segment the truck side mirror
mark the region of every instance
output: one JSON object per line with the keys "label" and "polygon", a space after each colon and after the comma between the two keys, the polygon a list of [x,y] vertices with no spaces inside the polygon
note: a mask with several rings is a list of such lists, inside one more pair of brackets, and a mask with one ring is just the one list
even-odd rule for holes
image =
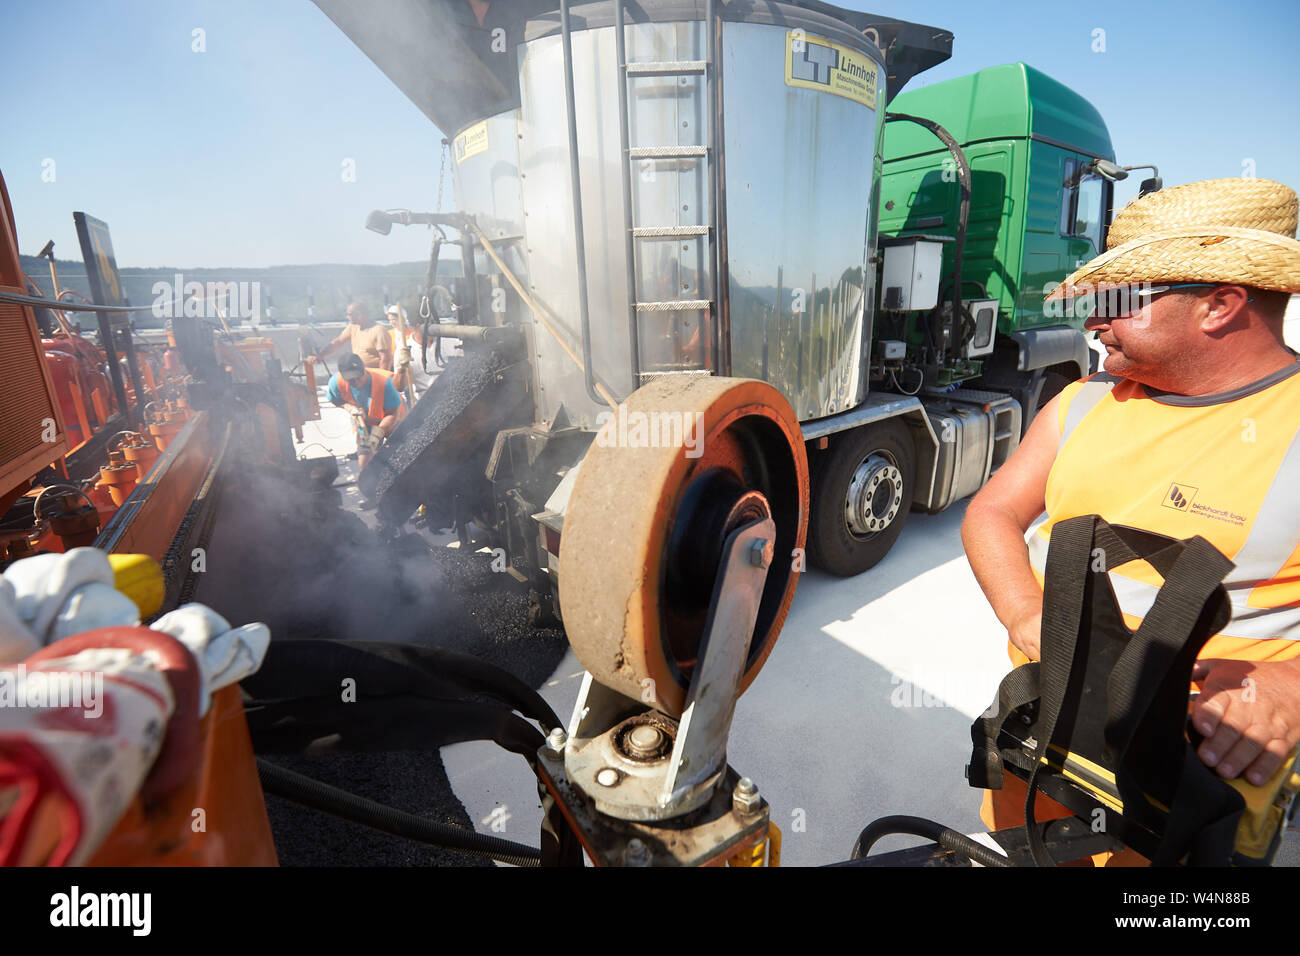
{"label": "truck side mirror", "polygon": [[1143,180],[1140,185],[1138,198],[1162,189],[1162,178],[1157,176]]}

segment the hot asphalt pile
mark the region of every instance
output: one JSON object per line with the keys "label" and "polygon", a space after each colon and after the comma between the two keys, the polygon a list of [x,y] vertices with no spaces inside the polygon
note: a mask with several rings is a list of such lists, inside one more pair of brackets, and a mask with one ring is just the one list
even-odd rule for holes
{"label": "hot asphalt pile", "polygon": [[531,408],[521,379],[509,371],[512,360],[496,350],[476,349],[451,360],[377,453],[358,480],[358,486],[366,497],[379,500],[379,517],[383,523],[399,527],[421,503],[428,504],[445,524],[450,524],[451,490],[479,485],[496,433],[502,428],[531,422]]}
{"label": "hot asphalt pile", "polygon": [[[354,515],[339,508],[335,489],[313,493],[282,473],[252,468],[229,482],[195,599],[211,606],[235,624],[258,620],[268,623],[274,642],[303,639],[398,642],[455,649],[506,669],[536,689],[550,677],[567,647],[562,631],[533,629],[527,622],[528,592],[508,575],[491,571],[492,555],[431,546],[412,533],[386,542]],[[470,819],[452,791],[437,750],[382,753],[274,756],[273,761],[313,778],[387,805],[438,821],[489,832]],[[280,862],[285,865],[485,865],[482,860],[405,841],[272,797],[266,798]],[[522,758],[517,772],[532,775]]]}

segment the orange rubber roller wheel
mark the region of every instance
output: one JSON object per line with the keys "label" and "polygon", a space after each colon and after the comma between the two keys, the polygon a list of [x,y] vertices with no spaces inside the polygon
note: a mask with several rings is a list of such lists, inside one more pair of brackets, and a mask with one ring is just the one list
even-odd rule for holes
{"label": "orange rubber roller wheel", "polygon": [[680,716],[702,639],[725,539],[737,528],[770,515],[777,527],[773,555],[740,687],[748,688],[770,653],[788,611],[801,569],[809,509],[808,467],[798,420],[784,397],[774,387],[757,380],[697,376],[662,377],[636,391],[608,417],[582,463],[565,515],[559,552],[559,588],[561,611],[568,638],[579,660],[598,682],[673,716]]}

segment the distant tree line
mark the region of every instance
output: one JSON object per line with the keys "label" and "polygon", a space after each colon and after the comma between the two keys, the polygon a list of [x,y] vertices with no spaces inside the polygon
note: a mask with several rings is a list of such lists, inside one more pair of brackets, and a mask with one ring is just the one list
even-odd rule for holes
{"label": "distant tree line", "polygon": [[[347,304],[358,299],[366,303],[376,317],[380,316],[386,303],[401,302],[409,310],[423,292],[427,262],[402,262],[389,265],[292,265],[263,268],[229,268],[119,267],[122,291],[131,305],[151,305],[160,297],[154,291],[162,282],[172,289],[179,274],[185,283],[197,282],[202,284],[257,283],[260,322],[301,322],[311,317],[314,321],[343,321]],[[60,288],[90,300],[90,290],[83,262],[76,260],[56,260]],[[48,261],[31,255],[21,255],[21,268],[46,296],[53,297]],[[439,281],[446,286],[460,272],[460,261],[446,257],[439,264]],[[136,328],[162,327],[167,320],[144,311],[135,315]],[[82,328],[94,327],[94,317],[81,319]]]}

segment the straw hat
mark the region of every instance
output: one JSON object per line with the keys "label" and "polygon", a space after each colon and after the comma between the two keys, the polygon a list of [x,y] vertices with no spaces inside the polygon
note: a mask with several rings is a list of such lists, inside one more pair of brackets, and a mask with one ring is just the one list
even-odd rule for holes
{"label": "straw hat", "polygon": [[1267,290],[1300,293],[1300,243],[1295,239],[1300,202],[1292,188],[1268,179],[1234,178],[1202,181],[1163,189],[1133,201],[1116,216],[1107,236],[1107,251],[1075,271],[1047,299],[1066,298],[1090,292],[1096,288],[1135,283],[1170,282],[1209,282],[1245,285]]}

